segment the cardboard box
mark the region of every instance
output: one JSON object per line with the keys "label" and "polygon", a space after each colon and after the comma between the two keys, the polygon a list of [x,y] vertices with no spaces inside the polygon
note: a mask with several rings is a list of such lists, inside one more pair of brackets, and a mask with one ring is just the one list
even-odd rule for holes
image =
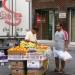
{"label": "cardboard box", "polygon": [[17,67],[17,63],[15,62],[9,62],[10,68],[16,68]]}
{"label": "cardboard box", "polygon": [[24,68],[24,66],[23,62],[18,62],[18,67],[20,68]]}
{"label": "cardboard box", "polygon": [[12,68],[24,68],[23,62],[19,61],[20,62],[9,62],[9,64],[11,67]]}
{"label": "cardboard box", "polygon": [[46,71],[48,68],[48,60],[44,60],[43,63],[43,67]]}
{"label": "cardboard box", "polygon": [[34,60],[33,62],[33,60],[29,60],[28,62],[27,60],[27,68],[41,68],[43,64],[42,62],[38,60]]}
{"label": "cardboard box", "polygon": [[31,61],[27,61],[27,68],[38,68],[38,69],[42,67],[44,67],[47,71],[48,67],[48,60],[41,61],[39,60],[34,60],[36,61],[29,60]]}
{"label": "cardboard box", "polygon": [[22,70],[20,69],[12,69],[11,71],[11,75],[25,75],[25,73],[23,69]]}
{"label": "cardboard box", "polygon": [[27,75],[44,75],[44,70],[28,70],[28,71]]}

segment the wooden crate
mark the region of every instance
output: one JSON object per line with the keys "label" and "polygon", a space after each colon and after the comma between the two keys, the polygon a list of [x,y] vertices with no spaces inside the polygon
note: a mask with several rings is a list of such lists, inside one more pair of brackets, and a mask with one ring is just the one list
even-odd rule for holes
{"label": "wooden crate", "polygon": [[46,71],[42,70],[28,70],[27,75],[44,75],[44,72]]}
{"label": "wooden crate", "polygon": [[15,61],[17,62],[9,62],[9,65],[11,66],[11,70],[13,68],[24,68],[24,66],[23,62],[19,61]]}
{"label": "wooden crate", "polygon": [[25,71],[22,69],[12,69],[11,71],[11,75],[25,75]]}

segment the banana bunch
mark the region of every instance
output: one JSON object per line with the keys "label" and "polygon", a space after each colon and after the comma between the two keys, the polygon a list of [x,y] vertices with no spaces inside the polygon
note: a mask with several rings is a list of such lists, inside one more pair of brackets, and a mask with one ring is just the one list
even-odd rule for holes
{"label": "banana bunch", "polygon": [[28,43],[26,41],[22,40],[20,43],[20,47],[26,47]]}
{"label": "banana bunch", "polygon": [[29,48],[36,48],[36,43],[30,42],[28,42],[23,40],[21,41],[20,42],[20,47],[23,47],[26,48],[24,47]]}
{"label": "banana bunch", "polygon": [[29,42],[27,46],[29,48],[36,48],[36,44],[35,43]]}

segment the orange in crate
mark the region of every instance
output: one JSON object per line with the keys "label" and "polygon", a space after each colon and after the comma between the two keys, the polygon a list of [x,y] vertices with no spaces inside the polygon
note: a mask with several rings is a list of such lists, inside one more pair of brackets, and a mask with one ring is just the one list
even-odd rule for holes
{"label": "orange in crate", "polygon": [[8,49],[8,54],[11,55],[20,55],[24,54],[25,55],[27,53],[28,49],[23,47],[17,46],[14,48],[12,48]]}

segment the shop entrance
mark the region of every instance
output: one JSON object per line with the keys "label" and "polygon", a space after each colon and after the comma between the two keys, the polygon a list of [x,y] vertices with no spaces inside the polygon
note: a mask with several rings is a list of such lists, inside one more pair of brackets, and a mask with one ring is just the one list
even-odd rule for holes
{"label": "shop entrance", "polygon": [[69,19],[69,28],[70,34],[68,35],[72,35],[70,37],[70,40],[71,42],[75,42],[75,8],[71,8],[69,11],[69,16],[70,14]]}
{"label": "shop entrance", "polygon": [[54,29],[55,25],[55,18],[54,11],[43,9],[38,9],[36,10],[35,11],[35,25],[39,28],[38,39],[48,40],[52,40],[54,35],[54,31],[55,27]]}

